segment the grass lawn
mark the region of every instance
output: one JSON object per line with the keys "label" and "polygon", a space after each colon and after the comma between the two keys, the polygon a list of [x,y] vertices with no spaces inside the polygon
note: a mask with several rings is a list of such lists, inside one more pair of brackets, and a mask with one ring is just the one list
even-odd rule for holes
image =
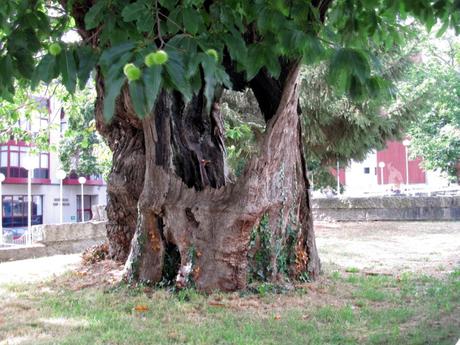
{"label": "grass lawn", "polygon": [[102,344],[106,345],[125,344],[265,344],[413,344],[454,345],[460,337],[460,268],[440,278],[403,274],[399,276],[369,275],[354,268],[326,273],[318,282],[298,285],[295,289],[279,293],[274,285],[260,285],[251,292],[203,295],[193,290],[183,290],[176,293],[165,290],[146,287],[133,288],[113,281],[108,269],[103,269],[104,261],[100,267],[74,272],[45,283],[24,285],[4,285],[0,287],[0,344]]}

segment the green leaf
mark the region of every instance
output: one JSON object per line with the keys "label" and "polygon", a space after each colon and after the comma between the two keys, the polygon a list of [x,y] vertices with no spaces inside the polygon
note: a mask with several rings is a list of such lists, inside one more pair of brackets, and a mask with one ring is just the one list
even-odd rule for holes
{"label": "green leaf", "polygon": [[318,38],[311,35],[307,35],[306,37],[305,46],[303,53],[303,59],[304,63],[308,64],[312,64],[317,62],[324,58],[325,54],[325,50]]}
{"label": "green leaf", "polygon": [[92,48],[84,46],[76,50],[78,61],[78,71],[77,75],[80,89],[84,89],[91,72],[95,66],[97,61],[97,57],[95,53]]}
{"label": "green leaf", "polygon": [[269,31],[276,32],[277,28],[285,26],[285,18],[280,12],[271,10],[267,7],[262,9],[257,18],[257,27],[261,32],[265,32]]}
{"label": "green leaf", "polygon": [[32,79],[32,88],[34,89],[38,84],[41,81],[48,83],[56,76],[56,63],[57,65],[56,57],[50,54],[46,54],[41,60],[35,70]]}
{"label": "green leaf", "polygon": [[436,23],[437,20],[435,16],[429,10],[425,18],[425,24],[428,32],[430,32],[432,28]]}
{"label": "green leaf", "polygon": [[205,86],[204,93],[206,100],[206,111],[209,112],[212,104],[214,100],[214,96],[215,88],[217,84],[217,80],[215,75],[216,67],[216,63],[215,59],[210,56],[204,56],[203,59],[202,65],[204,73],[205,81]]}
{"label": "green leaf", "polygon": [[9,53],[13,53],[23,49],[30,53],[36,52],[41,48],[41,44],[34,30],[29,28],[23,28],[19,27],[11,33],[10,37],[8,37],[7,45]]}
{"label": "green leaf", "polygon": [[200,23],[201,17],[201,15],[196,11],[195,11],[191,8],[184,8],[183,11],[183,21],[186,31],[192,34],[196,34],[198,31]]}
{"label": "green leaf", "polygon": [[347,48],[341,48],[343,49],[338,49],[332,57],[329,68],[329,74],[334,80],[334,75],[344,72],[350,75],[354,75],[363,83],[369,78],[370,74],[370,67],[368,59],[366,55],[361,51],[355,49]]}
{"label": "green leaf", "polygon": [[247,56],[247,48],[243,39],[235,29],[235,33],[229,34],[224,37],[225,42],[231,57],[235,60],[240,62],[244,64],[246,60]]}
{"label": "green leaf", "polygon": [[108,1],[106,0],[99,0],[95,2],[95,3],[89,10],[86,14],[84,20],[86,29],[89,30],[96,28],[101,22],[103,18],[102,12],[107,5]]}
{"label": "green leaf", "polygon": [[128,50],[115,61],[110,67],[105,75],[106,78],[104,84],[105,89],[104,104],[103,115],[104,113],[104,118],[108,123],[113,116],[115,105],[116,97],[119,95],[121,87],[122,87],[126,79],[123,73],[123,67],[126,63],[130,61],[133,55],[132,51]]}
{"label": "green leaf", "polygon": [[[123,20],[126,22],[128,22],[136,20],[140,17],[147,11],[147,8],[144,0],[139,0],[135,2],[124,7],[122,12]],[[153,13],[148,15],[153,16]]]}
{"label": "green leaf", "polygon": [[226,88],[231,89],[232,89],[232,83],[229,76],[223,68],[218,67],[215,72],[216,76],[217,79],[219,83],[223,84]]}
{"label": "green leaf", "polygon": [[161,77],[162,70],[162,66],[153,66],[155,67],[148,68],[143,71],[143,80],[145,88],[145,96],[147,111],[147,116],[151,112],[155,104],[158,95],[161,88],[162,80],[162,75]]}
{"label": "green leaf", "polygon": [[72,94],[75,92],[77,77],[77,72],[76,65],[73,53],[73,51],[69,49],[64,49],[57,57],[59,69],[62,76],[62,80],[68,92]]}
{"label": "green leaf", "polygon": [[115,102],[125,81],[125,77],[123,75],[119,75],[114,78],[107,79],[105,85],[105,92],[103,104],[103,112],[104,118],[106,122],[110,122],[113,116],[115,107]]}
{"label": "green leaf", "polygon": [[80,144],[81,148],[85,149],[89,147],[89,142],[87,138],[84,138],[81,142]]}
{"label": "green leaf", "polygon": [[30,52],[26,49],[21,48],[14,51],[11,55],[12,56],[13,70],[16,69],[20,73],[23,78],[29,79],[32,77],[33,71],[33,67],[35,63],[34,59]]}
{"label": "green leaf", "polygon": [[201,74],[199,73],[197,73],[190,77],[190,83],[193,91],[195,95],[197,95],[201,89],[202,83]]}
{"label": "green leaf", "polygon": [[440,29],[437,31],[436,36],[438,38],[440,37],[445,33],[449,26],[449,19],[447,18],[448,19],[444,19],[444,22]]}
{"label": "green leaf", "polygon": [[141,32],[150,32],[153,30],[154,26],[154,20],[155,18],[148,9],[145,9],[143,14],[139,17],[136,23],[137,29]]}
{"label": "green leaf", "polygon": [[284,49],[288,52],[292,53],[299,52],[303,52],[308,42],[307,34],[299,30],[285,30],[280,36]]}
{"label": "green leaf", "polygon": [[6,56],[0,57],[0,95],[4,97],[8,95],[9,91],[8,90],[12,87],[13,83],[12,82],[13,74],[11,57],[7,55]]}
{"label": "green leaf", "polygon": [[144,118],[150,112],[146,108],[145,92],[145,88],[142,80],[133,81],[129,82],[129,90],[134,109],[136,113],[140,118]]}
{"label": "green leaf", "polygon": [[267,57],[265,61],[265,66],[270,74],[270,75],[276,79],[279,77],[281,71],[281,67],[278,60],[277,56],[274,54],[267,56]]}
{"label": "green leaf", "polygon": [[[182,10],[180,7],[176,7],[178,8],[173,9],[168,16],[168,20],[166,21],[164,26],[169,34],[173,35],[177,34],[181,29],[182,31]],[[174,39],[175,35],[174,37],[171,39]]]}
{"label": "green leaf", "polygon": [[169,57],[168,61],[165,65],[166,71],[169,77],[171,82],[176,89],[181,92],[186,99],[189,100],[191,99],[192,95],[190,84],[186,78],[186,72],[183,61],[183,56],[176,51],[166,47],[166,51]]}
{"label": "green leaf", "polygon": [[134,109],[138,117],[143,118],[147,116],[151,113],[160,90],[162,80],[161,78],[162,66],[154,66],[149,68],[145,68],[141,79],[129,82],[129,90]]}
{"label": "green leaf", "polygon": [[258,44],[252,44],[249,48],[247,62],[246,67],[247,79],[250,80],[256,75],[263,66],[265,61],[264,52],[262,45]]}
{"label": "green leaf", "polygon": [[195,75],[196,75],[199,70],[199,67],[205,54],[201,53],[194,55],[190,60],[187,67],[186,76],[187,78],[191,78]]}
{"label": "green leaf", "polygon": [[128,41],[119,44],[108,49],[103,52],[99,60],[103,73],[106,74],[109,69],[117,59],[118,59],[126,53],[131,51],[135,46],[134,42]]}

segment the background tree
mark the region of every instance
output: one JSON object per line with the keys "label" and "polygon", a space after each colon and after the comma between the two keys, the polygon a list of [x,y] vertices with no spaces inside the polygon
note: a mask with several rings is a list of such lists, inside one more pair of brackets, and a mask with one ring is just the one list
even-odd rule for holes
{"label": "background tree", "polygon": [[102,175],[106,181],[111,167],[111,152],[101,136],[97,133],[95,124],[94,115],[95,89],[89,88],[82,92],[78,92],[72,97],[65,92],[59,99],[62,103],[62,110],[66,119],[67,127],[60,142],[59,149],[60,158],[63,169],[67,172],[72,172],[80,176],[97,175]]}
{"label": "background tree", "polygon": [[[432,26],[438,19],[459,31],[458,3],[450,1],[382,1],[377,4],[372,1],[229,1],[121,0],[87,0],[59,1],[29,0],[4,4],[0,11],[2,49],[0,95],[7,96],[12,93],[16,79],[48,82],[59,75],[69,92],[73,93],[77,85],[84,86],[91,70],[96,67],[96,126],[113,151],[113,168],[109,179],[108,232],[111,254],[118,259],[125,259],[128,253],[127,274],[131,280],[156,282],[177,271],[177,284],[182,285],[192,280],[200,290],[232,290],[245,288],[251,257],[258,257],[253,253],[262,250],[269,256],[269,279],[316,277],[320,269],[312,224],[298,103],[300,65],[302,60],[311,63],[326,59],[330,60],[328,78],[341,91],[360,97],[377,91],[382,79],[374,70],[367,51],[370,43],[391,46],[400,40],[405,15],[411,15]],[[223,87],[239,90],[251,88],[258,103],[266,126],[258,145],[258,152],[235,183],[226,177],[223,123],[220,111],[220,95]],[[82,37],[79,43],[65,44],[59,40],[72,28]],[[262,219],[267,219],[267,231],[256,235],[251,232]]]}
{"label": "background tree", "polygon": [[301,96],[305,125],[305,142],[309,155],[308,165],[312,175],[316,176],[316,187],[331,186],[334,190],[336,184],[330,173],[330,168],[335,168],[337,159],[342,167],[346,166],[349,160],[362,160],[370,150],[383,148],[387,140],[401,139],[406,134],[412,138],[411,155],[424,157],[423,166],[429,170],[438,169],[447,173],[455,180],[457,172],[456,165],[460,156],[459,145],[460,137],[458,99],[459,101],[458,40],[455,36],[448,36],[442,39],[427,35],[423,29],[414,26],[403,47],[386,52],[373,52],[379,57],[382,73],[386,74],[386,80],[393,81],[392,96],[387,98],[377,97],[364,100],[355,99],[342,95],[337,95],[332,87],[325,80],[323,67],[308,68],[302,75],[304,92]]}
{"label": "background tree", "polygon": [[401,86],[406,98],[411,98],[414,93],[425,95],[416,109],[416,119],[408,129],[408,134],[411,138],[410,155],[423,157],[423,164],[426,169],[433,170],[439,170],[447,174],[453,182],[457,180],[457,166],[460,155],[460,45],[458,38],[449,36],[441,40],[431,37],[426,37],[420,50],[417,62],[410,71],[407,79]]}
{"label": "background tree", "polygon": [[[73,95],[69,94],[58,80],[48,85],[39,87],[32,91],[28,86],[17,86],[15,94],[6,99],[2,99],[0,103],[0,142],[11,140],[22,141],[35,144],[32,148],[32,153],[43,151],[54,151],[59,153],[62,166],[67,173],[73,172],[84,175],[101,174],[106,180],[111,167],[111,152],[100,135],[96,132],[94,117],[95,89],[90,87]],[[61,115],[62,110],[67,126],[63,136],[59,143],[50,143],[50,131],[59,129],[54,122]],[[40,117],[50,117],[50,125],[46,127],[40,127]],[[50,110],[48,101],[60,106]]]}
{"label": "background tree", "polygon": [[45,128],[40,126],[40,117],[47,117],[49,111],[47,101],[53,92],[52,88],[44,87],[33,92],[26,86],[19,86],[16,90],[15,94],[0,100],[0,142],[6,142],[10,140],[29,142],[34,141],[36,151],[45,151],[51,149],[49,143],[49,136],[51,128],[47,127]]}
{"label": "background tree", "polygon": [[[416,110],[423,97],[419,94],[408,97],[404,89],[402,95],[396,87],[388,88],[388,93],[379,92],[372,97],[355,97],[339,92],[327,81],[328,73],[327,65],[323,63],[312,66],[303,66],[300,76],[301,83],[300,102],[304,130],[303,136],[308,168],[315,189],[329,188],[336,189],[336,178],[331,174],[331,169],[336,167],[337,160],[343,168],[352,160],[363,160],[370,151],[383,148],[387,140],[401,138],[412,120],[416,117]],[[257,145],[256,137],[260,135],[263,122],[254,97],[249,90],[242,92],[226,92],[222,98],[224,119],[228,128],[226,132],[230,146],[229,153],[230,164],[237,174],[241,170],[251,153],[255,152]],[[418,54],[419,40],[414,37],[421,31],[415,28],[406,39],[406,43],[403,47],[394,46],[389,53],[374,51],[380,62],[378,66],[380,74],[385,76],[384,83],[396,83],[406,77],[414,56]]]}
{"label": "background tree", "polygon": [[410,122],[415,116],[413,110],[417,103],[418,95],[401,103],[399,90],[391,86],[405,76],[405,71],[411,63],[411,56],[416,52],[414,48],[418,42],[409,37],[403,47],[396,47],[387,53],[374,51],[380,62],[378,67],[380,75],[385,75],[384,83],[388,83],[388,93],[377,93],[370,97],[354,97],[336,91],[332,85],[327,82],[327,68],[323,65],[305,68],[301,75],[302,85],[300,97],[304,124],[304,139],[305,149],[308,153],[308,165],[311,176],[315,176],[315,189],[320,189],[326,187],[336,190],[336,178],[332,176],[331,169],[336,169],[337,161],[342,169],[347,166],[351,160],[363,160],[370,151],[384,148],[388,140],[401,138]]}

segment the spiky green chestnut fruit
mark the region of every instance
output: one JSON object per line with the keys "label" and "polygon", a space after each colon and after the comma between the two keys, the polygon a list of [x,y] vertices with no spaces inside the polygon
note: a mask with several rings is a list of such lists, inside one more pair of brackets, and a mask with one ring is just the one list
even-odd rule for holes
{"label": "spiky green chestnut fruit", "polygon": [[62,49],[59,43],[52,43],[49,47],[49,52],[51,55],[56,56],[60,54],[62,50]]}
{"label": "spiky green chestnut fruit", "polygon": [[206,54],[214,58],[217,63],[219,59],[219,56],[216,50],[214,49],[208,49],[206,52]]}
{"label": "spiky green chestnut fruit", "polygon": [[161,65],[167,62],[169,58],[168,53],[163,50],[158,50],[147,55],[144,60],[145,64],[149,67],[156,65]]}
{"label": "spiky green chestnut fruit", "polygon": [[129,81],[133,81],[138,80],[141,76],[141,70],[133,64],[131,63],[124,65],[123,71],[125,75]]}

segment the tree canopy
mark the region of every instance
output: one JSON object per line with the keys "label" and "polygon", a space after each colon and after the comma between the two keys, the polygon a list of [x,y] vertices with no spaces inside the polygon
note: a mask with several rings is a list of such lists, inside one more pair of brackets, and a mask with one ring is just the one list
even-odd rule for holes
{"label": "tree canopy", "polygon": [[[373,45],[391,47],[402,40],[402,33],[408,18],[417,18],[424,22],[429,29],[441,20],[443,32],[449,27],[459,32],[460,14],[458,1],[404,1],[384,0],[377,4],[373,1],[294,1],[253,1],[231,0],[218,2],[198,0],[179,2],[175,0],[139,0],[135,1],[115,0],[66,0],[58,1],[29,0],[5,2],[0,9],[1,72],[0,96],[11,99],[17,85],[15,80],[29,80],[32,86],[60,77],[69,92],[73,93],[77,86],[84,89],[92,68],[99,67],[106,80],[104,115],[108,121],[113,115],[115,99],[126,79],[132,79],[129,84],[130,93],[137,116],[143,117],[150,112],[161,87],[177,90],[187,99],[200,90],[204,73],[204,92],[210,109],[216,85],[239,88],[238,80],[250,80],[264,67],[272,77],[278,78],[286,61],[302,60],[309,64],[328,59],[328,79],[341,91],[356,96],[377,92],[384,83],[378,72],[379,66],[369,53],[368,46]],[[68,32],[79,32],[82,40],[73,43]],[[159,52],[164,55],[159,60],[148,54]]]}

